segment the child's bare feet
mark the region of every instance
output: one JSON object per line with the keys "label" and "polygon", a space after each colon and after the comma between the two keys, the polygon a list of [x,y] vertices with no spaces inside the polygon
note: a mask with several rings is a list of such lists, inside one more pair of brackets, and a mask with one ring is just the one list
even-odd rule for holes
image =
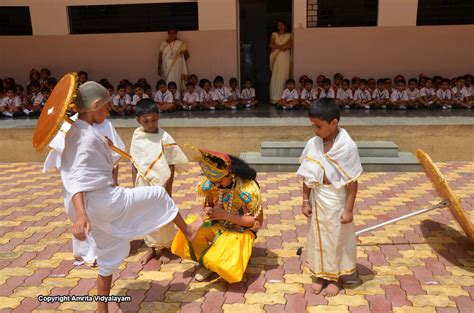
{"label": "child's bare feet", "polygon": [[341,288],[341,284],[340,281],[329,281],[328,286],[324,289],[323,294],[324,296],[328,297],[332,297],[336,296],[339,292]]}
{"label": "child's bare feet", "polygon": [[320,294],[322,290],[324,287],[326,281],[323,279],[318,277],[316,281],[313,285],[312,287],[314,292],[316,295]]}
{"label": "child's bare feet", "polygon": [[186,233],[184,234],[186,238],[189,242],[193,241],[198,231],[203,224],[205,220],[205,216],[204,214],[200,214],[196,220],[190,224],[187,225],[186,229]]}
{"label": "child's bare feet", "polygon": [[140,260],[140,264],[143,265],[147,264],[150,260],[156,256],[154,248],[148,247],[144,255]]}

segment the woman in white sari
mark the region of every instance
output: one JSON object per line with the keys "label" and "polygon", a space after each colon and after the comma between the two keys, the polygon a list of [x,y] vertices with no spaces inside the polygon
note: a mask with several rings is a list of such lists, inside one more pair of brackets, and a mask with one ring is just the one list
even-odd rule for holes
{"label": "woman in white sari", "polygon": [[172,28],[168,29],[168,39],[161,43],[158,64],[158,75],[164,78],[168,84],[170,82],[175,82],[180,91],[184,90],[185,84],[188,75],[186,61],[190,57],[185,43],[177,39],[177,30]]}
{"label": "woman in white sari", "polygon": [[271,37],[270,46],[272,50],[270,57],[270,67],[272,74],[270,85],[270,97],[271,103],[276,103],[280,98],[285,87],[285,83],[290,74],[291,56],[292,38],[291,34],[286,32],[286,24],[282,19],[277,21],[278,32],[273,32]]}

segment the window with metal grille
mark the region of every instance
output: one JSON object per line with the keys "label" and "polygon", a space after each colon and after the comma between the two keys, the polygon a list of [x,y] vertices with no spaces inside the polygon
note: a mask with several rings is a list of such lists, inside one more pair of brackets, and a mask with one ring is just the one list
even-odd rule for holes
{"label": "window with metal grille", "polygon": [[417,25],[451,25],[470,24],[474,24],[474,0],[418,0]]}
{"label": "window with metal grille", "polygon": [[8,6],[0,6],[0,35],[4,36],[7,35],[32,35],[32,27],[30,14],[29,7],[24,7],[16,6],[12,7]]}
{"label": "window with metal grille", "polygon": [[197,2],[184,2],[179,3],[164,3],[142,4],[112,5],[95,5],[73,6],[68,7],[70,30],[70,34],[118,33],[143,32],[148,32],[167,31],[171,26],[179,30],[198,30],[198,11]]}
{"label": "window with metal grille", "polygon": [[378,8],[378,0],[307,0],[308,11],[307,26],[310,27],[346,27],[369,26],[377,26]]}

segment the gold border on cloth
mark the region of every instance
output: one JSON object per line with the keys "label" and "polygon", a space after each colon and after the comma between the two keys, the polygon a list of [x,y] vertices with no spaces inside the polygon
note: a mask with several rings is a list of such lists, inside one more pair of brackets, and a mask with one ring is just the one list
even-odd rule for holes
{"label": "gold border on cloth", "polygon": [[464,209],[461,205],[459,197],[454,193],[441,173],[428,154],[420,149],[415,152],[417,157],[426,174],[433,184],[438,195],[444,200],[449,200],[449,208],[458,223],[471,241],[474,242],[474,227]]}

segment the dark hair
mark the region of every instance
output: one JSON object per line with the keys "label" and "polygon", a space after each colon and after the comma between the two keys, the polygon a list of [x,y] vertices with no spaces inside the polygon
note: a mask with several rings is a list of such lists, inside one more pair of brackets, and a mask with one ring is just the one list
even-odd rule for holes
{"label": "dark hair", "polygon": [[322,83],[323,85],[326,84],[330,85],[331,84],[331,80],[328,78],[324,78],[326,79],[323,79]]}
{"label": "dark hair", "polygon": [[380,77],[377,81],[377,85],[384,84],[385,84],[385,79],[381,78]]}
{"label": "dark hair", "polygon": [[157,106],[155,102],[149,98],[145,98],[138,101],[136,105],[135,111],[135,115],[138,117],[148,114],[155,113],[159,114],[159,111]]}
{"label": "dark hair", "polygon": [[171,26],[169,27],[167,32],[170,33],[168,32],[175,31],[177,34],[178,31],[176,27],[175,26]]}
{"label": "dark hair", "polygon": [[214,80],[214,83],[218,82],[222,82],[223,84],[224,80],[222,76],[216,76]]}
{"label": "dark hair", "polygon": [[336,73],[336,75],[335,73],[333,77],[334,79],[338,78],[343,79],[344,78],[342,74],[340,73]]}
{"label": "dark hair", "polygon": [[199,83],[199,86],[202,88],[204,88],[204,85],[207,83],[212,86],[211,82],[209,81],[211,80],[205,79],[201,79]]}
{"label": "dark hair", "polygon": [[368,83],[366,79],[360,79],[359,82],[359,84],[362,83],[366,85],[368,84],[366,83]]}
{"label": "dark hair", "polygon": [[351,84],[355,84],[357,81],[357,83],[361,80],[358,78],[352,78],[351,80]]}
{"label": "dark hair", "polygon": [[229,157],[231,161],[231,172],[235,174],[238,177],[242,179],[248,179],[255,180],[257,175],[255,169],[251,168],[248,163],[247,163],[241,159],[231,155],[229,155]]}
{"label": "dark hair", "polygon": [[46,93],[44,92],[50,93],[51,91],[52,90],[48,87],[44,87],[41,89],[41,93]]}
{"label": "dark hair", "polygon": [[319,98],[316,102],[312,104],[309,110],[309,118],[317,118],[325,121],[328,123],[335,119],[340,120],[340,109],[333,98]]}
{"label": "dark hair", "polygon": [[450,84],[450,80],[447,78],[443,78],[442,81],[442,83],[446,83],[445,82],[449,84]]}
{"label": "dark hair", "polygon": [[20,90],[24,90],[24,87],[22,85],[18,85],[17,83],[16,88],[17,92]]}
{"label": "dark hair", "polygon": [[122,84],[119,84],[116,88],[117,92],[118,91],[121,89],[126,89],[126,86]]}
{"label": "dark hair", "polygon": [[244,82],[244,84],[248,82],[252,83],[252,80],[250,79],[245,79]]}
{"label": "dark hair", "polygon": [[159,89],[160,86],[166,86],[166,81],[162,79],[161,79],[157,81],[156,85],[156,89]]}
{"label": "dark hair", "polygon": [[112,84],[108,83],[103,86],[107,89],[112,89],[113,91],[114,88]]}
{"label": "dark hair", "polygon": [[175,82],[171,81],[172,82],[169,82],[167,86],[169,88],[167,89],[173,88],[177,88],[177,84]]}
{"label": "dark hair", "polygon": [[410,78],[408,81],[408,83],[413,83],[417,84],[418,82],[419,81],[415,78]]}
{"label": "dark hair", "polygon": [[435,75],[433,78],[433,80],[442,80],[442,77],[438,75]]}
{"label": "dark hair", "polygon": [[54,85],[58,84],[57,83],[57,79],[53,77],[49,77],[47,80],[47,82],[49,86]]}
{"label": "dark hair", "polygon": [[308,83],[312,85],[313,84],[313,80],[308,78],[309,79],[305,79],[304,84],[307,84]]}
{"label": "dark hair", "polygon": [[398,79],[396,83],[398,85],[399,84],[401,84],[405,85],[406,83],[407,82],[403,79]]}
{"label": "dark hair", "polygon": [[238,83],[237,79],[233,77],[233,79],[232,77],[229,81],[229,85],[234,83],[237,84],[238,84]]}
{"label": "dark hair", "polygon": [[186,84],[186,87],[191,87],[189,86],[195,87],[194,83],[193,83],[190,81],[189,80]]}
{"label": "dark hair", "polygon": [[136,83],[138,84],[133,85],[133,89],[139,88],[144,89],[142,84]]}
{"label": "dark hair", "polygon": [[31,87],[39,88],[40,86],[40,85],[39,81],[35,80],[32,80],[29,85]]}
{"label": "dark hair", "polygon": [[103,78],[99,80],[99,84],[100,84],[105,87],[108,83],[109,85],[109,80],[107,78]]}
{"label": "dark hair", "polygon": [[198,79],[197,75],[193,74],[192,74],[188,76],[188,80],[192,77],[196,78],[196,81]]}
{"label": "dark hair", "polygon": [[85,71],[79,71],[78,74],[78,76],[82,76],[82,75],[86,76],[87,79],[88,77],[88,73]]}
{"label": "dark hair", "polygon": [[345,83],[350,84],[350,83],[349,79],[343,79],[342,83]]}
{"label": "dark hair", "polygon": [[295,80],[293,79],[289,79],[285,81],[287,82],[284,84],[291,84],[289,83],[294,84],[295,84]]}
{"label": "dark hair", "polygon": [[276,22],[276,27],[278,27],[278,24],[281,23],[285,25],[286,28],[287,26],[287,25],[286,21],[282,18],[278,18]]}
{"label": "dark hair", "polygon": [[9,92],[10,91],[14,93],[16,93],[16,86],[9,86],[5,88],[5,92]]}
{"label": "dark hair", "polygon": [[16,86],[16,83],[14,78],[8,77],[4,79],[4,84],[6,84],[10,86]]}
{"label": "dark hair", "polygon": [[425,82],[430,81],[434,80],[430,77],[425,77]]}
{"label": "dark hair", "polygon": [[50,70],[46,68],[42,68],[40,71],[40,72],[44,72],[43,71],[47,73],[48,76],[51,75],[51,71]]}

